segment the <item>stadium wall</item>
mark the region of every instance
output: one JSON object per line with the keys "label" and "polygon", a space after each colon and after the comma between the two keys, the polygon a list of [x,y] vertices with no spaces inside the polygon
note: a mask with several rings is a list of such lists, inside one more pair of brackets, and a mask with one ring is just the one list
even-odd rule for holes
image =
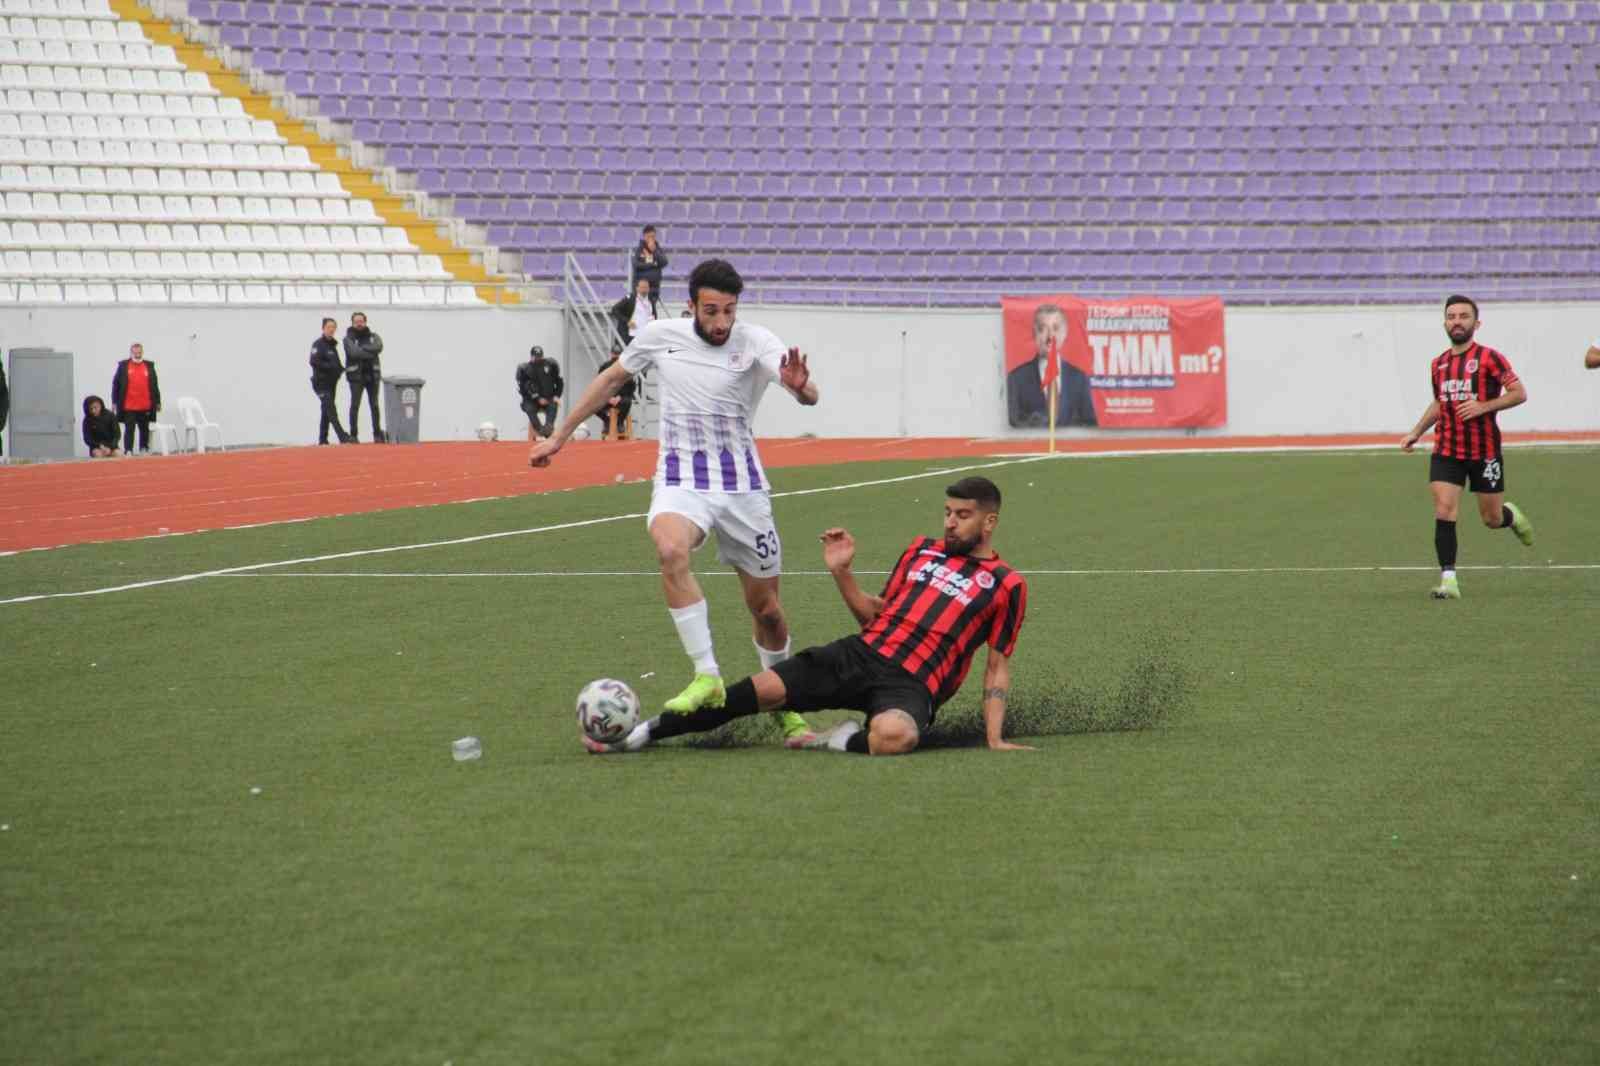
{"label": "stadium wall", "polygon": [[[802,409],[774,392],[762,406],[757,431],[769,436],[1013,436],[1005,423],[999,310],[888,310],[776,306],[747,306],[743,313],[807,352],[824,397],[820,408]],[[13,307],[0,310],[0,348],[46,346],[75,353],[75,390],[108,396],[115,364],[137,339],[157,363],[170,420],[176,421],[175,397],[196,395],[232,443],[304,444],[314,442],[317,414],[306,359],[322,313],[312,308]],[[1223,433],[1243,435],[1404,432],[1428,401],[1426,362],[1444,347],[1441,307],[1235,308],[1227,312],[1229,421]],[[464,439],[488,418],[508,437],[526,434],[514,389],[514,368],[534,343],[557,355],[562,345],[561,314],[549,307],[445,310],[371,309],[372,325],[385,339],[384,372],[424,377],[423,439]],[[1485,305],[1480,340],[1505,352],[1528,384],[1531,403],[1503,418],[1505,428],[1519,430],[1600,430],[1600,375],[1582,370],[1582,354],[1600,325],[1596,307],[1576,304]],[[568,397],[575,397],[593,370],[568,367]],[[1107,431],[1073,430],[1062,435],[1107,435]],[[339,309],[341,335],[352,309]],[[340,388],[339,408],[347,409],[348,391]]]}

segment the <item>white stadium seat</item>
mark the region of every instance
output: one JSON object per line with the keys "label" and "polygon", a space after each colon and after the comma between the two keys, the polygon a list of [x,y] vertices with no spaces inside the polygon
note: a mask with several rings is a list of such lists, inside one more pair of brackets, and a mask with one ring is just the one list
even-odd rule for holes
{"label": "white stadium seat", "polygon": [[186,69],[171,46],[151,43],[138,23],[119,20],[106,0],[0,0],[0,252],[0,301],[67,303],[206,303],[409,299],[421,303],[468,300],[444,284],[394,283],[399,278],[449,278],[437,256],[419,257],[403,229],[385,225],[368,200],[350,196],[338,176],[315,165],[304,145],[288,144],[271,122],[248,116],[239,99],[219,93],[203,72]]}

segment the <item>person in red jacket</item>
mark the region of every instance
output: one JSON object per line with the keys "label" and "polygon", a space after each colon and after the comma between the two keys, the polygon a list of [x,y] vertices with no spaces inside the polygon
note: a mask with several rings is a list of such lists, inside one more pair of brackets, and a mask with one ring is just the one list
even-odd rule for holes
{"label": "person in red jacket", "polygon": [[137,427],[139,451],[148,455],[150,424],[161,409],[161,397],[155,363],[145,359],[142,344],[134,343],[130,348],[130,358],[118,362],[112,385],[112,402],[123,425],[123,454],[133,455],[135,430]]}

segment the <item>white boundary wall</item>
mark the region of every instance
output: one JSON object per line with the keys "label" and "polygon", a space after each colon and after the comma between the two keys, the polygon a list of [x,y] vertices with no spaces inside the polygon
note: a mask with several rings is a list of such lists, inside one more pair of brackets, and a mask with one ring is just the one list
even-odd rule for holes
{"label": "white boundary wall", "polygon": [[[1005,424],[999,310],[886,310],[745,305],[741,313],[806,351],[823,399],[820,408],[802,409],[776,388],[769,390],[756,423],[765,436],[1013,436]],[[231,443],[309,444],[315,441],[318,407],[309,387],[307,357],[322,313],[304,308],[65,307],[0,307],[0,348],[45,346],[74,353],[77,395],[108,395],[115,364],[139,340],[158,367],[168,421],[176,421],[176,397],[196,395]],[[1220,433],[1239,435],[1375,432],[1402,434],[1428,402],[1427,361],[1445,347],[1442,306],[1230,308],[1227,313],[1229,424]],[[385,338],[384,372],[424,377],[422,436],[428,440],[466,439],[486,418],[500,426],[502,438],[525,436],[527,426],[515,396],[514,371],[532,343],[559,357],[563,332],[558,308],[371,310],[371,325]],[[1530,403],[1500,419],[1507,430],[1600,430],[1600,373],[1582,369],[1583,352],[1600,330],[1600,304],[1485,304],[1479,340],[1505,352],[1529,387]],[[575,399],[592,370],[568,367],[568,399]],[[1062,435],[1116,437],[1116,431],[1074,430]],[[352,308],[334,310],[342,333]],[[341,385],[338,404],[347,411],[348,391]]]}

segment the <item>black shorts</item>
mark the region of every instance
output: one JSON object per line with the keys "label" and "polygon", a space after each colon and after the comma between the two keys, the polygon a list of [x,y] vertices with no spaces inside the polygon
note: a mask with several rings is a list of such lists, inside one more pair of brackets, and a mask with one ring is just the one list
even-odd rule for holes
{"label": "black shorts", "polygon": [[1436,452],[1431,456],[1429,476],[1430,482],[1444,482],[1459,486],[1470,482],[1472,492],[1479,494],[1495,494],[1505,492],[1504,466],[1502,458],[1497,456],[1486,460],[1465,460],[1444,456]]}
{"label": "black shorts", "polygon": [[825,645],[804,649],[773,668],[787,689],[786,709],[804,712],[828,709],[850,709],[866,712],[869,721],[874,715],[893,708],[906,712],[916,723],[920,733],[926,731],[935,717],[931,692],[912,675],[869,648],[859,635],[852,635]]}

